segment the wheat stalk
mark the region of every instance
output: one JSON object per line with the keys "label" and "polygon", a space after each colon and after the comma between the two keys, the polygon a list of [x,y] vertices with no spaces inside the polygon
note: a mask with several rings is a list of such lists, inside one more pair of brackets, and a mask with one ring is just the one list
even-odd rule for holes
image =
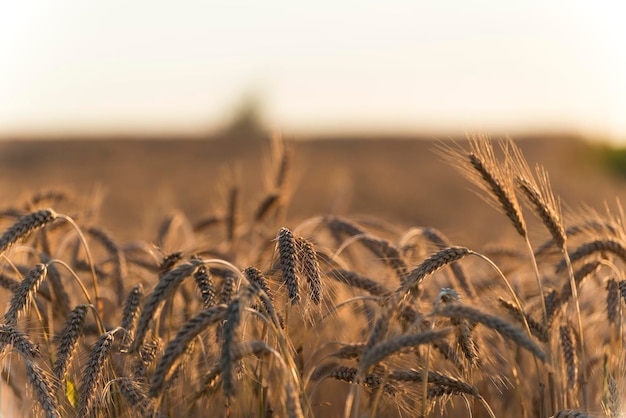
{"label": "wheat stalk", "polygon": [[91,226],[85,232],[101,243],[109,254],[113,262],[113,278],[116,284],[116,290],[118,293],[119,303],[121,303],[124,292],[125,294],[124,285],[128,273],[128,269],[126,259],[124,253],[120,248],[113,238],[110,233],[99,227]]}

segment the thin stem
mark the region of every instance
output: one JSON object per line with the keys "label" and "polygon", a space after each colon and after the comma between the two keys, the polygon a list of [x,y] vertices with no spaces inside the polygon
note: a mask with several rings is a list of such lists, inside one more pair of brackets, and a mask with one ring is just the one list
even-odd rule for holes
{"label": "thin stem", "polygon": [[97,307],[93,302],[87,290],[82,281],[69,265],[63,261],[58,259],[54,259],[49,261],[46,265],[54,264],[58,264],[62,266],[67,269],[76,282],[80,287],[88,303],[93,309],[94,318],[100,334],[103,334],[105,330],[102,319],[100,315],[100,311]]}
{"label": "thin stem", "polygon": [[582,320],[578,295],[573,269],[569,255],[565,245],[562,248],[562,253],[567,266],[569,276],[573,302],[574,302],[577,319],[578,332],[579,334],[581,348],[580,363],[581,361],[582,379],[583,403],[583,409],[588,410],[589,403],[588,384],[585,342],[584,338]]}
{"label": "thin stem", "polygon": [[71,225],[74,229],[79,238],[80,242],[83,247],[89,264],[93,282],[94,291],[94,295],[96,303],[95,305],[97,309],[100,316],[103,314],[103,309],[98,290],[97,277],[95,270],[95,264],[92,257],[91,253],[84,235],[81,230],[72,218],[66,215],[62,214],[57,214],[57,218],[63,219]]}
{"label": "thin stem", "polygon": [[491,418],[496,418],[495,414],[494,413],[485,399],[481,396],[477,398],[479,399],[479,400],[483,406],[487,411],[490,417]]}
{"label": "thin stem", "polygon": [[[549,330],[548,321],[548,316],[543,286],[534,251],[529,238],[528,234],[525,234],[524,238],[535,275],[539,293],[539,297],[541,302],[543,322],[544,327]],[[557,388],[554,379],[554,374],[551,369],[548,373],[548,381],[551,407],[550,414],[554,413],[560,406],[556,404],[559,397],[556,392]],[[546,345],[547,354],[551,367],[554,367],[555,362],[553,356],[552,348],[548,337],[548,342]],[[525,316],[524,312],[521,312],[522,316]],[[543,415],[543,406],[541,412]],[[559,387],[562,391],[562,386]],[[543,387],[541,389],[543,392]]]}
{"label": "thin stem", "polygon": [[[470,250],[470,254],[474,255],[480,258],[492,267],[505,284],[509,292],[513,298],[515,303],[517,307],[521,313],[521,318],[525,329],[530,339],[532,339],[532,334],[524,313],[525,311],[521,302],[505,276],[496,264],[491,260],[487,257],[479,253]],[[536,357],[533,355],[537,376],[539,380],[541,375],[540,370],[539,363]],[[541,379],[539,383],[542,388],[543,386]],[[543,405],[540,407],[540,411],[543,411]]]}
{"label": "thin stem", "polygon": [[[423,389],[422,394],[421,417],[424,418],[426,415],[426,408],[428,396],[427,385],[428,387],[428,376],[430,361],[430,357],[432,344],[428,342],[423,375],[422,382]],[[435,323],[435,318],[439,310],[440,303],[443,296],[444,296],[448,293],[443,289],[438,295],[434,307],[430,326],[430,330],[433,331]]]}

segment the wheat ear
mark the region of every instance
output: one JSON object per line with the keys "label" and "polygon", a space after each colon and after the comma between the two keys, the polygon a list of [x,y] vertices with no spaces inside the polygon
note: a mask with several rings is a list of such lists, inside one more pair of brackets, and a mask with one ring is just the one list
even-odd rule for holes
{"label": "wheat ear", "polygon": [[606,286],[607,294],[606,300],[607,302],[607,317],[609,324],[616,324],[617,320],[618,309],[619,299],[618,287],[618,283],[613,277],[607,280]]}
{"label": "wheat ear", "polygon": [[8,325],[0,324],[0,347],[4,348],[6,344],[12,346],[25,359],[32,359],[40,357],[41,353],[37,344],[28,339],[26,335],[20,331]]}
{"label": "wheat ear", "polygon": [[121,327],[127,331],[128,335],[132,336],[135,329],[136,323],[139,313],[140,306],[143,301],[144,291],[143,286],[140,282],[132,288],[129,293],[125,302],[122,315]]}
{"label": "wheat ear", "polygon": [[267,195],[261,202],[255,212],[254,218],[256,222],[262,222],[266,219],[273,208],[277,207],[280,201],[281,194],[276,192]]}
{"label": "wheat ear", "polygon": [[589,415],[586,413],[576,410],[565,409],[563,410],[558,411],[554,414],[549,418],[594,418],[593,416]]}
{"label": "wheat ear", "polygon": [[[550,308],[548,311],[549,325],[553,323],[558,309],[562,307],[567,302],[568,302],[572,295],[571,287],[570,283],[565,283],[562,287],[560,293],[556,294],[549,304]],[[593,273],[600,267],[601,263],[597,261],[592,261],[581,266],[574,274],[574,281],[577,287],[589,276]]]}
{"label": "wheat ear", "polygon": [[233,242],[235,238],[236,234],[236,229],[238,225],[239,211],[239,188],[235,186],[230,189],[228,197],[228,204],[227,213],[225,221],[226,225],[226,230],[227,238],[229,242]]}
{"label": "wheat ear", "polygon": [[[480,393],[476,387],[452,377],[432,370],[428,372],[427,381],[439,387],[446,387],[459,393],[465,393],[475,397],[480,397]],[[390,373],[387,377],[391,380],[402,382],[408,382],[423,383],[423,372],[416,370],[397,370]]]}
{"label": "wheat ear", "polygon": [[55,385],[51,383],[50,379],[39,366],[27,359],[25,361],[28,380],[47,418],[61,418],[57,401],[54,395],[54,389]]}
{"label": "wheat ear", "polygon": [[179,251],[164,255],[159,266],[159,277],[163,276],[173,269],[176,264],[183,259],[183,253]]}
{"label": "wheat ear", "polygon": [[214,305],[216,295],[216,291],[210,276],[206,267],[201,265],[194,274],[194,279],[200,291],[203,304],[204,308],[206,309]]}
{"label": "wheat ear", "polygon": [[563,354],[563,360],[566,367],[567,387],[574,388],[577,386],[577,372],[578,370],[574,346],[569,326],[561,326],[559,329],[560,341]]}
{"label": "wheat ear", "polygon": [[[429,241],[436,245],[437,249],[440,250],[453,246],[449,239],[440,231],[434,228],[428,227],[423,228],[413,228],[407,233],[403,239],[404,240],[408,239],[410,236],[418,234],[424,237]],[[468,281],[467,276],[460,264],[455,262],[456,263],[451,263],[450,267],[455,278],[458,284],[465,294],[472,298],[476,296],[476,292],[471,283]]]}
{"label": "wheat ear", "polygon": [[425,277],[434,273],[440,269],[454,262],[459,260],[472,253],[472,251],[464,247],[450,247],[439,251],[432,255],[415,268],[409,272],[404,281],[402,287],[404,291],[411,291],[414,295],[419,295],[419,285]]}
{"label": "wheat ear", "polygon": [[0,238],[0,254],[2,254],[19,240],[24,238],[33,231],[47,224],[56,219],[57,215],[52,209],[43,209],[31,213],[22,217],[6,231]]}
{"label": "wheat ear", "polygon": [[70,200],[71,196],[67,191],[51,189],[41,190],[29,196],[28,200],[25,205],[25,210],[31,210],[35,207],[40,206],[44,203],[58,203],[64,201]]}
{"label": "wheat ear", "polygon": [[543,175],[545,179],[542,183],[546,189],[543,193],[534,185],[532,181],[527,178],[519,176],[516,178],[519,188],[530,203],[537,215],[541,220],[551,234],[553,241],[559,249],[565,248],[566,236],[557,205],[553,200],[551,191],[548,189],[547,174],[543,171],[539,171]]}
{"label": "wheat ear", "polygon": [[257,269],[251,266],[244,270],[244,274],[249,283],[254,283],[259,286],[260,290],[263,290],[259,294],[259,298],[260,298],[266,313],[269,315],[275,326],[284,329],[285,325],[282,316],[276,312],[273,301],[273,295],[268,283],[267,278]]}
{"label": "wheat ear", "polygon": [[375,392],[380,389],[382,384],[383,392],[390,396],[394,396],[400,391],[394,385],[388,382],[384,383],[385,377],[374,373],[367,373],[362,378],[355,382],[358,374],[358,369],[353,367],[341,366],[337,366],[328,371],[327,377],[351,383],[361,384]]}
{"label": "wheat ear", "polygon": [[16,324],[18,317],[27,311],[30,304],[34,296],[45,277],[47,272],[47,267],[43,264],[39,264],[29,271],[12,297],[8,311],[4,314],[4,319],[7,324],[12,325]]}
{"label": "wheat ear", "polygon": [[470,368],[479,364],[478,345],[473,336],[472,335],[472,326],[468,320],[460,318],[451,318],[451,325],[455,326],[455,331],[457,343],[466,359]]}
{"label": "wheat ear", "polygon": [[[600,239],[585,243],[576,248],[573,252],[570,253],[570,261],[573,263],[583,258],[596,253],[611,253],[617,256],[624,262],[626,262],[626,248],[623,243],[613,239]],[[561,271],[567,267],[566,261],[564,260],[557,265],[556,270]]]}
{"label": "wheat ear", "polygon": [[[263,342],[258,340],[255,340],[244,343],[239,343],[232,348],[232,361],[234,362],[238,361],[247,356],[265,354],[271,353],[273,351]],[[204,374],[200,388],[191,398],[191,400],[195,400],[199,398],[210,390],[214,388],[220,375],[223,373],[219,363],[215,365]]]}
{"label": "wheat ear", "polygon": [[155,288],[146,301],[138,321],[137,329],[135,337],[129,349],[130,353],[136,351],[142,344],[147,332],[150,323],[164,301],[184,279],[192,274],[198,266],[198,262],[192,262],[183,264],[163,275]]}
{"label": "wheat ear", "polygon": [[116,290],[118,294],[118,302],[121,303],[123,295],[125,294],[124,285],[128,271],[127,263],[124,253],[109,232],[97,227],[92,226],[86,229],[86,233],[99,241],[104,247],[113,261],[113,277],[116,284]]}
{"label": "wheat ear", "polygon": [[295,239],[292,233],[289,229],[283,227],[280,230],[277,237],[278,243],[278,249],[280,266],[282,274],[282,279],[287,286],[288,294],[288,298],[292,305],[298,304],[301,299],[299,291],[299,284],[296,272],[296,262],[297,264]]}
{"label": "wheat ear", "polygon": [[128,377],[121,377],[113,380],[110,382],[116,384],[119,388],[120,392],[127,401],[131,408],[137,409],[142,417],[161,417],[161,415],[156,413],[153,401],[147,397],[144,388],[137,382]]}
{"label": "wheat ear", "polygon": [[421,333],[405,335],[390,340],[386,340],[375,345],[363,353],[360,363],[360,369],[365,371],[380,361],[406,347],[414,347],[418,345],[429,343],[446,337],[452,330],[452,328],[445,328],[440,330],[426,331]]}
{"label": "wheat ear", "polygon": [[225,397],[229,400],[235,393],[232,371],[234,363],[234,348],[237,340],[236,331],[240,323],[243,309],[248,306],[254,296],[259,294],[261,289],[257,283],[251,283],[243,292],[228,305],[225,314],[226,321],[223,330],[223,337],[220,360],[219,364],[222,371],[223,389]]}
{"label": "wheat ear", "polygon": [[527,230],[520,206],[515,194],[511,177],[507,169],[497,161],[491,139],[485,136],[469,136],[470,151],[443,146],[439,149],[440,154],[478,187],[487,193],[483,196],[488,203],[505,214],[509,218],[519,235],[523,237],[527,236]]}
{"label": "wheat ear", "polygon": [[511,303],[499,297],[498,299],[499,304],[513,316],[517,320],[523,323],[523,317],[525,317],[526,321],[530,330],[532,334],[542,342],[547,343],[549,339],[549,332],[547,327],[531,318],[529,314],[524,313],[520,311],[518,307]]}
{"label": "wheat ear", "polygon": [[157,365],[153,376],[148,397],[154,397],[158,396],[169,373],[178,357],[186,350],[191,341],[205,329],[219,321],[224,319],[227,307],[224,305],[219,305],[206,309],[185,323],[176,336],[167,346],[160,361]]}
{"label": "wheat ear", "polygon": [[72,310],[61,332],[60,340],[56,355],[56,360],[53,369],[53,374],[59,381],[63,381],[65,377],[67,369],[75,350],[79,338],[82,333],[82,330],[89,305],[79,305]]}
{"label": "wheat ear", "polygon": [[466,318],[484,325],[496,331],[504,337],[514,342],[527,350],[543,362],[547,361],[546,355],[529,337],[526,333],[498,317],[484,313],[475,308],[457,303],[449,303],[436,312],[437,315],[453,318]]}
{"label": "wheat ear", "polygon": [[88,362],[83,372],[79,390],[79,416],[84,417],[90,416],[94,408],[94,404],[97,396],[96,389],[102,381],[105,363],[109,355],[114,339],[112,332],[107,332],[101,336],[93,346],[90,353]]}
{"label": "wheat ear", "polygon": [[320,269],[317,254],[311,242],[299,236],[296,240],[297,255],[298,265],[304,277],[306,278],[310,291],[309,295],[310,299],[314,304],[319,305],[322,299],[322,291],[320,275]]}
{"label": "wheat ear", "polygon": [[335,269],[328,272],[327,275],[331,278],[350,287],[363,290],[372,295],[377,296],[384,296],[390,294],[390,290],[380,283],[372,279],[362,275],[354,271],[342,269]]}

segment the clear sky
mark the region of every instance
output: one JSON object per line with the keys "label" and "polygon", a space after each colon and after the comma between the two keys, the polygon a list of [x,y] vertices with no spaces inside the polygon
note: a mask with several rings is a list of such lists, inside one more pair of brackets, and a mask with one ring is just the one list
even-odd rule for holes
{"label": "clear sky", "polygon": [[133,0],[85,1],[5,1],[0,7],[0,136],[60,133],[198,133],[219,127],[245,95],[259,96],[269,125],[289,134],[362,131],[440,132],[481,130],[513,133],[523,131],[564,131],[626,140],[626,7],[615,1],[398,0],[376,1],[319,0],[306,2],[282,0],[181,1]]}

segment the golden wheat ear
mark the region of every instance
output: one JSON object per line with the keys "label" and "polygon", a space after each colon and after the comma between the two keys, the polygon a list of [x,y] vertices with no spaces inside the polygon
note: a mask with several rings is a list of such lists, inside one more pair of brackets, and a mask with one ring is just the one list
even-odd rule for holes
{"label": "golden wheat ear", "polygon": [[515,187],[508,164],[497,159],[492,140],[484,135],[473,135],[468,137],[469,151],[458,146],[441,144],[437,151],[441,156],[464,175],[484,193],[479,196],[492,206],[507,216],[520,236],[525,237],[527,233],[527,228],[520,205],[515,194]]}
{"label": "golden wheat ear", "polygon": [[103,379],[104,368],[110,353],[113,343],[114,338],[112,332],[108,332],[100,336],[98,340],[92,347],[87,364],[84,370],[79,388],[79,416],[90,416],[96,406],[98,391],[98,386],[102,383]]}
{"label": "golden wheat ear", "polygon": [[59,407],[54,393],[55,383],[52,382],[50,377],[36,364],[29,360],[25,360],[26,369],[26,373],[29,383],[33,390],[40,405],[44,412],[46,418],[60,418],[61,416]]}
{"label": "golden wheat ear", "polygon": [[226,305],[218,305],[204,310],[184,324],[177,334],[175,338],[169,342],[155,370],[152,380],[148,396],[153,398],[158,396],[162,390],[166,381],[170,376],[170,372],[174,363],[186,350],[192,340],[207,328],[221,320],[225,319],[226,309]]}
{"label": "golden wheat ear", "polygon": [[292,233],[289,229],[283,227],[280,230],[277,237],[277,243],[279,258],[279,263],[283,282],[287,285],[288,299],[293,306],[299,303],[301,299],[299,288],[299,282],[296,269],[297,265],[297,256],[295,239]]}
{"label": "golden wheat ear", "polygon": [[44,226],[56,219],[57,215],[52,209],[43,209],[31,213],[22,217],[5,232],[0,238],[0,254],[5,252],[19,240],[23,239],[35,230]]}
{"label": "golden wheat ear", "polygon": [[199,266],[199,262],[194,262],[192,259],[192,263],[185,263],[172,270],[163,275],[154,290],[148,297],[140,314],[134,340],[129,349],[130,352],[134,352],[140,348],[145,338],[152,320],[163,304],[165,300],[184,279],[192,275]]}
{"label": "golden wheat ear", "polygon": [[61,382],[65,379],[68,366],[72,359],[79,339],[82,334],[85,320],[89,305],[80,305],[72,310],[61,332],[56,355],[56,360],[54,364],[53,371],[54,376]]}

